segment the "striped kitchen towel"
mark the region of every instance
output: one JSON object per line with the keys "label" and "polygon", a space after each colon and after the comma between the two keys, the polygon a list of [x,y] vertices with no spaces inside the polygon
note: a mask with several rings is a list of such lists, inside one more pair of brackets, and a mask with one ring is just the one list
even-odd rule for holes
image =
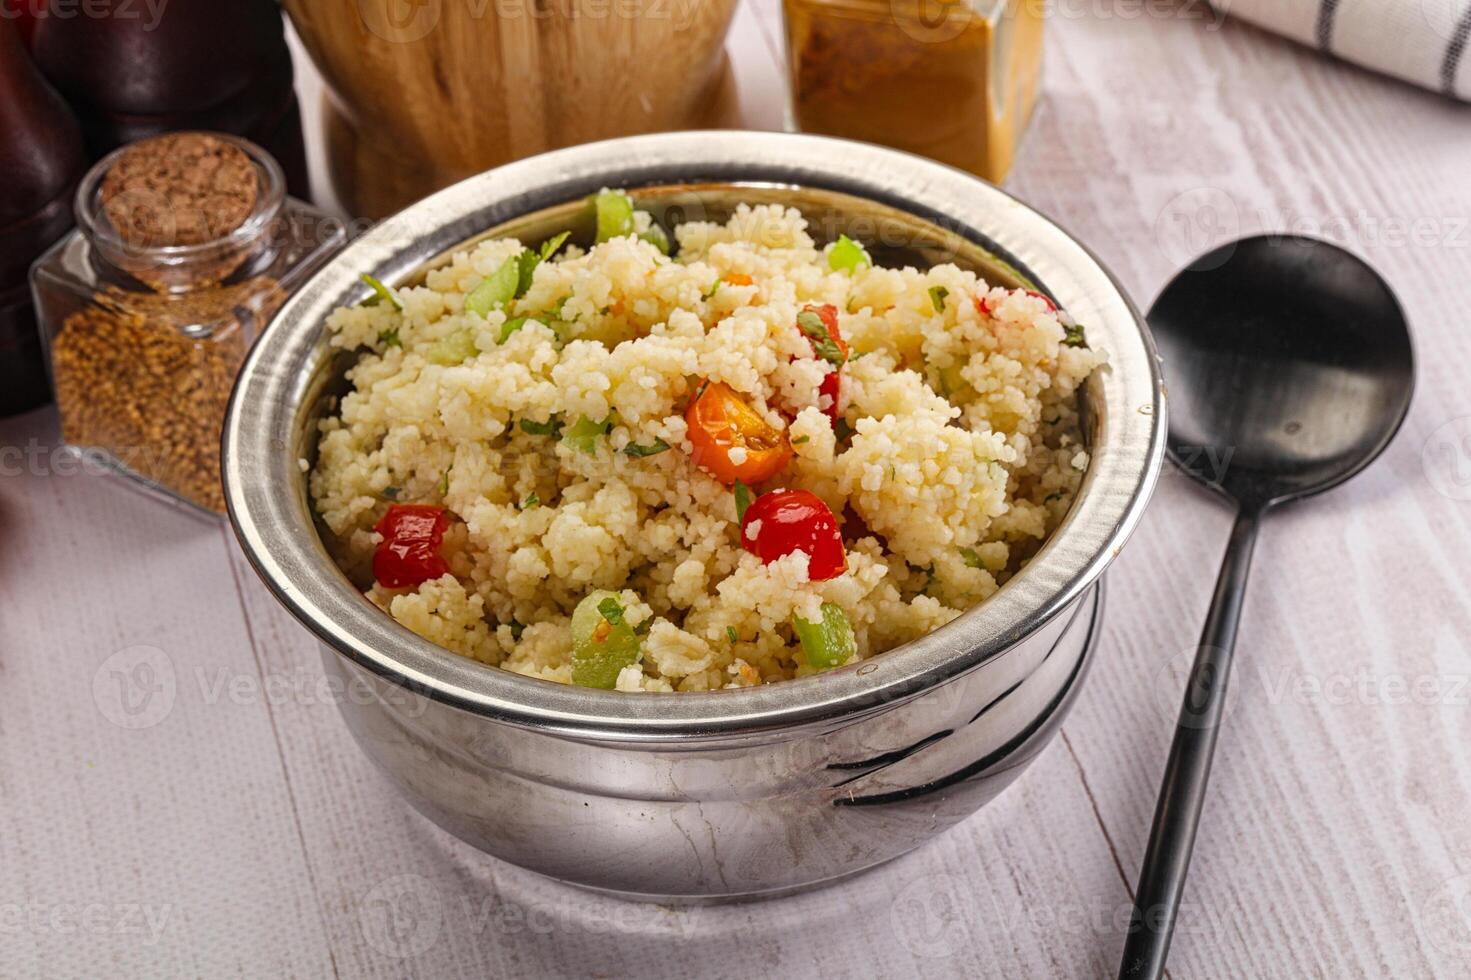
{"label": "striped kitchen towel", "polygon": [[1432,88],[1459,99],[1471,100],[1471,56],[1466,52],[1471,35],[1471,0],[1210,0],[1217,9],[1345,59],[1425,87]]}

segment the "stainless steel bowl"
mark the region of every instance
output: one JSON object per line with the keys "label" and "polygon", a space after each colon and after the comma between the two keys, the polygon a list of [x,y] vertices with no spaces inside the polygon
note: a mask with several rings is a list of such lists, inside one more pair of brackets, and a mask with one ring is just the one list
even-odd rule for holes
{"label": "stainless steel bowl", "polygon": [[[1049,741],[1075,697],[1088,665],[1101,611],[1101,576],[1139,519],[1161,467],[1165,401],[1153,345],[1135,308],[1092,255],[1057,226],[994,187],[943,166],[877,147],[806,136],[711,131],[642,137],[576,147],[504,166],[445,190],[378,226],[344,251],[287,303],[250,355],[235,391],[224,436],[224,469],[231,518],[248,557],[277,598],[322,641],[326,667],[357,694],[340,700],[346,721],[361,745],[420,810],[453,833],[504,860],[585,886],[659,900],[770,895],[840,878],[896,857],[959,821],[1006,787]],[[540,235],[577,224],[585,196],[605,186],[630,188],[667,217],[722,217],[739,200],[781,200],[801,206],[821,236],[862,236],[888,261],[956,261],[1004,285],[1035,284],[1072,313],[1110,360],[1083,392],[1092,458],[1077,504],[1040,553],[995,596],[935,633],[861,664],[816,677],[746,690],[697,694],[626,694],[566,687],[486,667],[422,641],[368,603],[331,561],[312,524],[299,459],[313,457],[316,423],[341,387],[346,356],[326,348],[322,325],[330,309],[364,300],[363,271],[391,283],[410,281],[457,247],[488,234]]]}

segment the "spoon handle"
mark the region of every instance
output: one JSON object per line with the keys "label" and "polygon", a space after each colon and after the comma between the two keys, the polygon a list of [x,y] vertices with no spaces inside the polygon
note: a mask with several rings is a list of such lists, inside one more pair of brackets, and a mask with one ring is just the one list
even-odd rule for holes
{"label": "spoon handle", "polygon": [[1140,875],[1119,974],[1120,978],[1159,978],[1163,972],[1206,791],[1216,739],[1224,707],[1230,665],[1261,511],[1245,507],[1236,518],[1195,658],[1165,772]]}

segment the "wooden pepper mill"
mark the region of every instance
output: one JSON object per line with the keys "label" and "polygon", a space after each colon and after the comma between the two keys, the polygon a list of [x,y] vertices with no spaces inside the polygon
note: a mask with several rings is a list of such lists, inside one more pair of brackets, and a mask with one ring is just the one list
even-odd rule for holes
{"label": "wooden pepper mill", "polygon": [[155,7],[130,0],[89,0],[90,16],[41,16],[36,21],[32,44],[37,64],[75,109],[82,122],[89,154],[94,160],[118,146],[161,133],[182,130],[212,130],[239,135],[265,148],[282,165],[290,192],[297,198],[310,199],[301,121],[293,84],[293,69],[280,9],[274,0],[230,0],[226,2],[175,2]]}
{"label": "wooden pepper mill", "polygon": [[72,194],[87,165],[80,125],[67,105],[43,77],[26,50],[15,22],[9,17],[0,17],[0,131],[5,137],[0,144],[0,266],[0,416],[8,416],[43,404],[50,395],[27,277],[30,264],[72,226]]}

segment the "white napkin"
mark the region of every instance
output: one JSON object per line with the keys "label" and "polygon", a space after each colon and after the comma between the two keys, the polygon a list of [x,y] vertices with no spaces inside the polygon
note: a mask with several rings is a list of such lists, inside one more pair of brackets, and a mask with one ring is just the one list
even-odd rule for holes
{"label": "white napkin", "polygon": [[1217,9],[1342,58],[1460,99],[1471,100],[1471,54],[1467,51],[1471,37],[1471,0],[1210,0]]}

